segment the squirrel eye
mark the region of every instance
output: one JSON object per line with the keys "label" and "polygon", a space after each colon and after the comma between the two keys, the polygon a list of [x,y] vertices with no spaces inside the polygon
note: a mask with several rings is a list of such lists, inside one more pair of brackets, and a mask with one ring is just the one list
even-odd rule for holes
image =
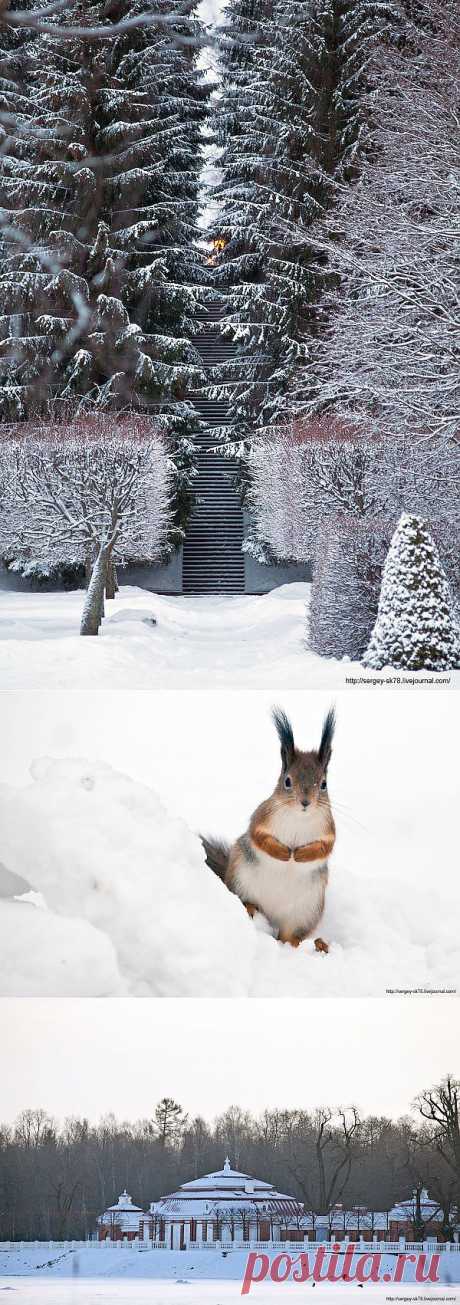
{"label": "squirrel eye", "polygon": [[326,790],[327,786],[327,781],[325,778],[321,781],[320,788],[322,791]]}
{"label": "squirrel eye", "polygon": [[288,790],[292,788],[292,780],[290,776],[286,776],[284,781],[284,785],[287,790],[288,788]]}

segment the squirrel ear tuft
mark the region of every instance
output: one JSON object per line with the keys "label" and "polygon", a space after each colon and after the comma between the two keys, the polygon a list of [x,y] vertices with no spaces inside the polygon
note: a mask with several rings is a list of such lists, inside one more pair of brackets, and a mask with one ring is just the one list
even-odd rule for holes
{"label": "squirrel ear tuft", "polygon": [[336,716],[335,709],[332,707],[327,714],[323,724],[320,746],[318,752],[318,757],[321,764],[326,768],[329,763],[332,751],[332,743],[334,735],[336,720]]}
{"label": "squirrel ear tuft", "polygon": [[272,711],[272,719],[277,732],[281,747],[281,755],[284,767],[287,768],[291,763],[293,759],[295,751],[294,737],[291,725],[285,713],[279,707],[274,707]]}

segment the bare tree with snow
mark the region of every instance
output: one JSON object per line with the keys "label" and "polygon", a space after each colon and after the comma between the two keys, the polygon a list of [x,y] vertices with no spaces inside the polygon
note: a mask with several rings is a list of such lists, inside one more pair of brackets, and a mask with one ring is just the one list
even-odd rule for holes
{"label": "bare tree with snow", "polygon": [[336,205],[328,216],[329,244],[317,225],[317,248],[323,260],[326,254],[332,281],[324,303],[326,325],[312,349],[310,371],[311,393],[298,396],[305,409],[331,408],[393,438],[396,432],[455,437],[460,427],[460,285],[458,255],[460,232],[460,123],[458,107],[460,68],[460,16],[457,0],[420,0],[404,27],[400,48],[381,46],[374,74],[372,149],[365,158],[357,184],[337,192]]}
{"label": "bare tree with snow", "polygon": [[359,426],[330,414],[297,422],[262,437],[253,445],[247,456],[249,483],[247,501],[254,518],[248,550],[262,557],[267,553],[278,561],[308,561],[316,554],[320,529],[339,514],[356,518],[393,518],[395,524],[402,509],[417,511],[454,523],[458,515],[458,497],[460,486],[460,445],[455,441],[416,439],[395,435],[391,441],[361,430]]}
{"label": "bare tree with snow", "polygon": [[0,521],[0,543],[4,556],[27,562],[36,554],[51,561],[83,560],[91,573],[81,622],[81,634],[97,635],[104,612],[104,592],[113,597],[113,566],[116,560],[157,560],[165,546],[170,519],[170,464],[159,434],[148,420],[133,416],[115,419],[100,415],[61,426],[12,427],[0,443],[0,457],[8,472]]}

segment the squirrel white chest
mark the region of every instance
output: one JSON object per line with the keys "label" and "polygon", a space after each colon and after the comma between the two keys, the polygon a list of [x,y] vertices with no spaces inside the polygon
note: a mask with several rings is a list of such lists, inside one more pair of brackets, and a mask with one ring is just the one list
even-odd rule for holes
{"label": "squirrel white chest", "polygon": [[[302,931],[306,934],[316,927],[323,912],[327,880],[327,863],[324,858],[311,862],[280,861],[257,849],[254,860],[240,862],[237,873],[238,889],[243,898],[257,906],[278,929],[295,932]],[[321,837],[325,832],[324,814],[317,809],[305,812],[296,805],[291,808],[286,805],[276,811],[270,821],[270,831],[278,840],[291,848],[300,847]]]}
{"label": "squirrel white chest", "polygon": [[299,803],[285,803],[277,808],[271,816],[268,828],[271,834],[290,848],[295,848],[304,845],[322,837],[326,831],[325,826],[324,813],[317,807],[313,807],[303,810]]}

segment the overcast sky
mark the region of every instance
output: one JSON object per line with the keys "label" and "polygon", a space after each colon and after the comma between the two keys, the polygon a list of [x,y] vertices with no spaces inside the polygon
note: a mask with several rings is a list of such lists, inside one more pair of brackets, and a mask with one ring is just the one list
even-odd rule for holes
{"label": "overcast sky", "polygon": [[0,1003],[0,1040],[3,1067],[0,1086],[0,1119],[11,1120],[26,1106],[41,1106],[59,1118],[76,1113],[94,1120],[107,1111],[132,1119],[150,1115],[154,1103],[164,1094],[175,1096],[190,1113],[199,1112],[210,1118],[233,1102],[256,1111],[275,1105],[312,1107],[320,1103],[356,1103],[362,1111],[396,1116],[408,1112],[413,1095],[451,1071],[458,1072],[458,1003],[455,998],[290,1001],[286,1000],[49,1000],[3,999]]}

